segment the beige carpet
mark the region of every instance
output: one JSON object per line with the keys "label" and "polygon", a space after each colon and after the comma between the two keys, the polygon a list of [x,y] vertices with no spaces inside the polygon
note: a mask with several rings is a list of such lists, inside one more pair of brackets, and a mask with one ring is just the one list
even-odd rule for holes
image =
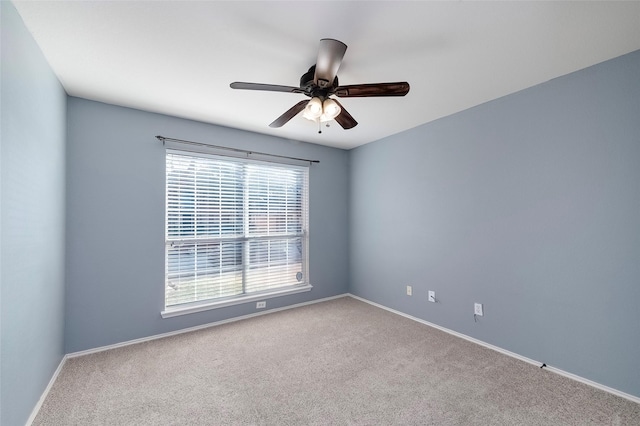
{"label": "beige carpet", "polygon": [[68,360],[35,420],[34,425],[329,425],[589,425],[640,425],[640,405],[579,383],[348,297],[232,323],[199,331]]}

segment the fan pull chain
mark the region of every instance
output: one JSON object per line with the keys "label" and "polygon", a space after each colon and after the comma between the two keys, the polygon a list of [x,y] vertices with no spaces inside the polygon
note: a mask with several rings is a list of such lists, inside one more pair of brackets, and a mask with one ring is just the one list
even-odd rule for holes
{"label": "fan pull chain", "polygon": [[318,133],[321,134],[322,132],[321,126],[321,122],[322,121],[318,120]]}

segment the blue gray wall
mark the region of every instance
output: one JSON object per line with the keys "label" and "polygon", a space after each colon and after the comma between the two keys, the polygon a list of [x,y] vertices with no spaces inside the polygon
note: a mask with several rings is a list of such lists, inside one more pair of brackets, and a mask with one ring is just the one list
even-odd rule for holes
{"label": "blue gray wall", "polygon": [[[640,129],[640,50],[618,58],[361,147],[351,151],[350,257],[351,293],[640,397]],[[473,317],[473,302],[484,303],[485,316],[476,323]],[[435,290],[439,303],[427,303],[427,290]],[[405,285],[413,285],[413,297],[406,296]]]}
{"label": "blue gray wall", "polygon": [[1,209],[0,287],[1,295],[0,383],[1,425],[24,425],[63,357],[65,218],[65,152],[66,94],[12,4],[7,1],[1,1],[1,144],[0,151]]}
{"label": "blue gray wall", "polygon": [[348,288],[348,151],[292,141],[75,98],[68,98],[67,191],[67,293],[65,347],[69,353],[158,334],[256,312],[255,302],[165,319],[160,316],[164,305],[165,148],[154,136],[159,135],[257,151],[320,160],[310,171],[310,280],[314,288],[309,292],[267,300],[267,308],[274,308],[345,293]]}

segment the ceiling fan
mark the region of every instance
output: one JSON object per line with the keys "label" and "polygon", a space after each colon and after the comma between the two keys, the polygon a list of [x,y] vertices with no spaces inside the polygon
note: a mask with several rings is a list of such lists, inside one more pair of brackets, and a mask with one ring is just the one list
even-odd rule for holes
{"label": "ceiling fan", "polygon": [[272,122],[269,126],[273,128],[281,127],[302,111],[305,118],[321,123],[334,119],[343,129],[350,129],[356,126],[357,122],[332,95],[342,98],[359,97],[406,96],[410,88],[409,83],[405,82],[362,84],[339,86],[337,73],[347,48],[346,44],[334,39],[321,39],[316,63],[301,77],[299,87],[243,82],[234,82],[229,85],[233,89],[255,90],[281,92],[301,93],[312,99],[300,101]]}

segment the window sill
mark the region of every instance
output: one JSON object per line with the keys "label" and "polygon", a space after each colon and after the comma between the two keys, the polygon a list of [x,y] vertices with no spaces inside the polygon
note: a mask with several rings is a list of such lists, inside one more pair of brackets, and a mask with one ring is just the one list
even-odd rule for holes
{"label": "window sill", "polygon": [[291,287],[270,292],[255,294],[217,301],[210,301],[165,309],[161,313],[162,318],[167,318],[226,307],[241,304],[277,297],[310,291],[314,286],[307,284],[306,285]]}

